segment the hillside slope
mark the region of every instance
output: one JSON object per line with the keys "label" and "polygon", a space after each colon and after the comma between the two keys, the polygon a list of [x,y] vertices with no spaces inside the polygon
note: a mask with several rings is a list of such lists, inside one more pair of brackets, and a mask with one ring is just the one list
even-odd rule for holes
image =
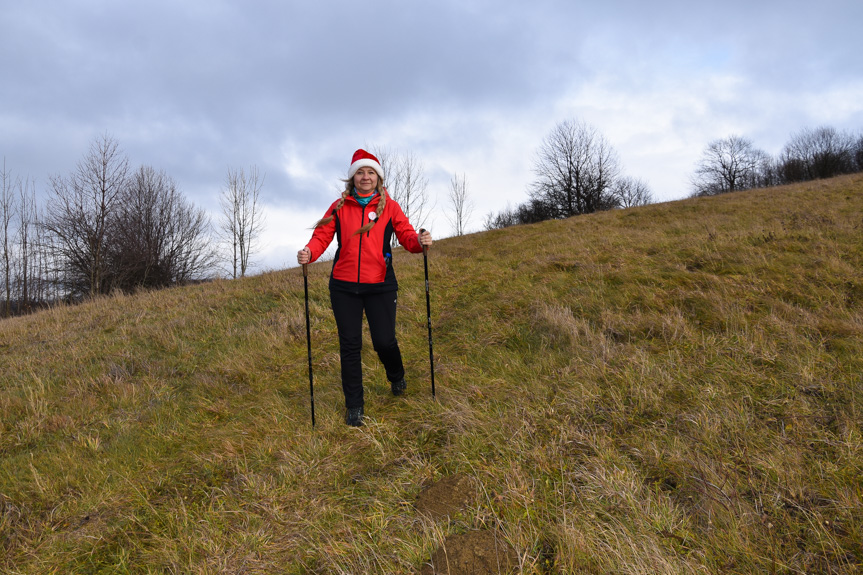
{"label": "hillside slope", "polygon": [[[487,531],[518,557],[517,573],[645,573],[858,572],[863,558],[863,176],[800,185],[668,203],[439,240],[429,254],[437,397],[431,399],[422,255],[394,254],[400,285],[398,330],[409,386],[406,398],[393,398],[367,338],[364,353],[368,425],[358,430],[343,425],[337,341],[326,288],[330,263],[313,264],[309,276],[317,427],[310,426],[302,272],[298,269],[132,296],[117,296],[0,322],[0,571],[11,573],[418,573],[449,535]],[[423,489],[453,476],[467,479],[467,500],[447,517],[422,514],[414,505]]]}

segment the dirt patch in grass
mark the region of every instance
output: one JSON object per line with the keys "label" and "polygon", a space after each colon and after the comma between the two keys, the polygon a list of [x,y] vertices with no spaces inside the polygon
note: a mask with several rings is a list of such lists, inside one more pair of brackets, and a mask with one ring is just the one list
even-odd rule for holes
{"label": "dirt patch in grass", "polygon": [[[426,564],[421,571],[422,575],[454,574],[465,575],[479,575],[509,573],[519,564],[518,554],[496,533],[485,529],[447,537],[442,546],[433,553],[430,563]],[[417,511],[433,520],[437,520],[453,516],[469,505],[475,494],[475,490],[471,478],[463,474],[455,474],[426,487],[419,495],[416,502]]]}
{"label": "dirt patch in grass", "polygon": [[483,530],[448,536],[443,545],[433,553],[430,564],[424,565],[420,575],[476,575],[509,574],[519,566],[519,558],[515,551],[498,535],[490,531]]}
{"label": "dirt patch in grass", "polygon": [[471,480],[468,476],[461,474],[456,474],[438,481],[427,487],[419,494],[415,505],[418,512],[436,521],[445,517],[454,515],[468,505],[473,497],[474,491]]}

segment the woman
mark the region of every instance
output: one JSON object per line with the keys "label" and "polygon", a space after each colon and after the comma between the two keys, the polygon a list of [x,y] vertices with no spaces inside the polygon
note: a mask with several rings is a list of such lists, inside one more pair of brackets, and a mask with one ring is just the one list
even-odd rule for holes
{"label": "woman", "polygon": [[345,422],[352,426],[362,426],[364,403],[361,364],[362,332],[362,315],[366,315],[374,348],[384,367],[394,395],[401,396],[406,388],[405,373],[395,333],[396,303],[398,286],[392,265],[391,242],[393,234],[404,248],[413,253],[421,253],[424,246],[432,246],[432,237],[427,231],[417,234],[400,207],[388,194],[383,184],[383,170],[377,158],[363,149],[354,152],[342,196],[330,206],[325,215],[315,226],[311,241],[298,253],[297,260],[301,265],[313,262],[323,254],[335,236],[338,243],[329,284],[331,301],[339,336],[342,384],[346,407]]}

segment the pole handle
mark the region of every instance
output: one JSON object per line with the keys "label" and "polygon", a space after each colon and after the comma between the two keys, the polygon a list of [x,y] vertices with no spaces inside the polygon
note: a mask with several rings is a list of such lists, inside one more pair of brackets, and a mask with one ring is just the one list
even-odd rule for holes
{"label": "pole handle", "polygon": [[[423,245],[422,247],[424,256],[425,255],[427,255],[428,251],[428,246]],[[420,236],[421,235],[427,231],[423,228],[422,227],[419,231]]]}

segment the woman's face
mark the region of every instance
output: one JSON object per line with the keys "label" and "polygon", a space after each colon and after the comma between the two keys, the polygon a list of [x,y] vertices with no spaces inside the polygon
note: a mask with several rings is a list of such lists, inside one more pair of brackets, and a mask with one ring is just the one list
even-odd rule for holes
{"label": "woman's face", "polygon": [[378,176],[375,170],[370,167],[360,167],[353,177],[354,185],[358,192],[362,195],[367,195],[372,192],[376,188],[378,181]]}

